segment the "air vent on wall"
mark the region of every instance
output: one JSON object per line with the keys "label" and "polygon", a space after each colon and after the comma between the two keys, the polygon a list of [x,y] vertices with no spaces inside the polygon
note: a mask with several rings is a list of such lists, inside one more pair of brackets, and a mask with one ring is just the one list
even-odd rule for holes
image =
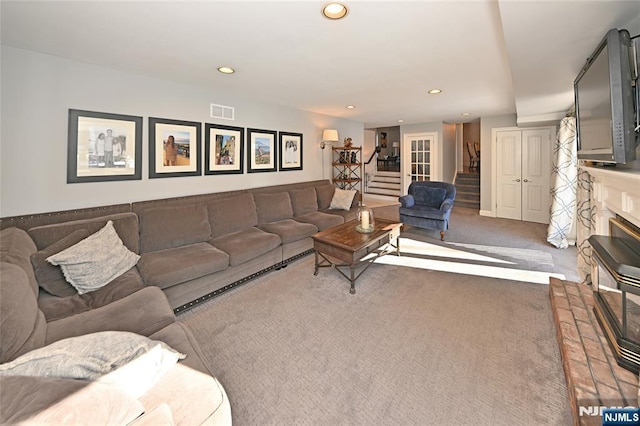
{"label": "air vent on wall", "polygon": [[217,104],[210,104],[210,116],[213,118],[217,118],[230,120],[234,120],[235,113],[235,109],[236,108]]}

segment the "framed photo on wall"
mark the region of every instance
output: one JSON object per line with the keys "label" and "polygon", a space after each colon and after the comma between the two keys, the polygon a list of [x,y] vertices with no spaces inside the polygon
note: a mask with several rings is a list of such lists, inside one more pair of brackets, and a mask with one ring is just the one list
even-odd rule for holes
{"label": "framed photo on wall", "polygon": [[243,165],[244,159],[244,128],[211,124],[206,123],[205,126],[205,175],[226,174],[242,174],[244,171]]}
{"label": "framed photo on wall", "polygon": [[279,167],[279,171],[302,170],[303,166],[302,159],[303,137],[302,133],[279,132],[279,139],[278,146],[280,163]]}
{"label": "framed photo on wall", "polygon": [[67,183],[72,183],[129,180],[140,180],[142,172],[142,117],[98,112],[69,109],[67,160]]}
{"label": "framed photo on wall", "polygon": [[277,171],[277,160],[276,139],[277,133],[276,131],[256,129],[247,129],[248,137],[248,146],[247,153],[248,173],[261,172],[266,172]]}
{"label": "framed photo on wall", "polygon": [[156,178],[190,176],[201,176],[201,123],[149,117],[149,178]]}

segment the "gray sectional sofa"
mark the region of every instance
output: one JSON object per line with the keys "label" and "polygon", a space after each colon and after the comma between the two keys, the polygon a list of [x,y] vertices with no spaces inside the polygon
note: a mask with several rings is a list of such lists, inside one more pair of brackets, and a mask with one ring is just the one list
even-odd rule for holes
{"label": "gray sectional sofa", "polygon": [[[336,188],[327,179],[300,183],[137,202],[96,208],[0,219],[0,228],[16,227],[26,230],[36,244],[40,257],[51,254],[52,250],[61,250],[75,243],[84,235],[96,232],[110,220],[127,248],[141,256],[138,265],[121,280],[127,282],[120,287],[156,286],[162,289],[174,311],[178,313],[267,271],[284,267],[288,262],[312,252],[312,235],[319,231],[355,218],[360,195],[356,194],[349,210],[329,209]],[[73,309],[87,309],[85,302],[69,302],[69,297],[73,297],[72,289],[53,291],[50,286],[41,284],[40,302],[45,308],[63,303]]]}
{"label": "gray sectional sofa", "polygon": [[[164,342],[187,356],[159,386],[162,391],[143,401],[145,415],[135,421],[152,425],[167,408],[176,424],[227,424],[231,419],[229,404],[223,389],[205,365],[193,336],[176,318],[175,314],[271,270],[284,268],[291,261],[312,252],[312,235],[319,231],[355,218],[359,197],[357,193],[349,209],[339,210],[329,208],[336,188],[327,180],[147,201],[70,211],[6,218],[0,220],[0,244],[2,248],[0,284],[1,319],[0,336],[1,343],[0,362],[5,363],[29,352],[64,339],[111,331],[130,332]],[[104,227],[109,220],[125,246],[140,257],[135,266],[102,288],[80,295],[68,284],[60,271],[44,259],[75,244]],[[6,390],[2,399],[2,422],[10,422],[25,414],[42,413],[33,407],[47,408],[47,396],[36,389],[51,386],[59,391],[49,393],[57,397],[74,393],[75,379],[64,385],[5,377],[0,374],[4,389],[27,389],[30,394],[16,393],[21,399],[10,398]],[[203,381],[204,391],[200,390],[208,402],[204,409],[192,413],[178,391],[187,376],[203,372],[211,381],[199,378],[187,380]],[[20,405],[30,400],[35,401],[28,409]]]}

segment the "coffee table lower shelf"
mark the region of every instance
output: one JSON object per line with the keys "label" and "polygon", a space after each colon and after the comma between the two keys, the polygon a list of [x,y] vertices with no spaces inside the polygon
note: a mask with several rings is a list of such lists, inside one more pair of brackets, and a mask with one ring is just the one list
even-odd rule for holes
{"label": "coffee table lower shelf", "polygon": [[399,235],[402,224],[388,221],[381,220],[376,222],[376,230],[369,234],[363,234],[356,231],[357,221],[352,221],[328,229],[313,236],[315,255],[314,276],[318,275],[320,268],[329,267],[334,269],[350,282],[350,294],[356,294],[355,282],[379,257],[393,253],[400,257]]}

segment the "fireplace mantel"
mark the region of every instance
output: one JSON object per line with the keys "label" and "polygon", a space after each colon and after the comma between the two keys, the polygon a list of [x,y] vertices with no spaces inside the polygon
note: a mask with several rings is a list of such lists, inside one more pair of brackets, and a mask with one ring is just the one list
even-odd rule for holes
{"label": "fireplace mantel", "polygon": [[595,215],[595,234],[602,235],[609,235],[609,218],[614,217],[616,213],[640,227],[640,170],[623,170],[589,166],[581,166],[579,167],[593,177],[593,199],[596,208]]}

